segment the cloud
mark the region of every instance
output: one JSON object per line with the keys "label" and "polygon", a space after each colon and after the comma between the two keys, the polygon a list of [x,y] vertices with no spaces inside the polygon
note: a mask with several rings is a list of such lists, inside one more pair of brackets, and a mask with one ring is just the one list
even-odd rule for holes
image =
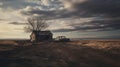
{"label": "cloud", "polygon": [[14,9],[15,10],[23,8],[27,6],[27,5],[36,6],[40,5],[35,2],[32,1],[34,0],[0,0],[0,1],[2,4],[0,7],[4,9]]}
{"label": "cloud", "polygon": [[63,29],[61,28],[60,30],[60,28],[52,31],[57,32],[65,32],[78,31],[107,31],[120,30],[120,22],[119,24],[120,19],[119,18],[117,19],[106,19],[96,20],[92,20],[85,22],[80,23],[78,20],[77,23],[69,23],[66,25],[72,27],[72,29],[68,28],[70,29]]}
{"label": "cloud", "polygon": [[[58,20],[63,19],[65,21],[66,21],[65,19],[68,19],[67,22],[67,25],[63,25],[67,28],[62,28],[62,26],[53,30],[54,31],[60,32],[79,31],[101,31],[116,30],[120,30],[120,26],[119,28],[120,22],[120,4],[119,6],[120,2],[119,0],[35,0],[37,1],[33,0],[1,0],[2,5],[0,5],[0,7],[4,9],[7,8],[12,9],[19,12],[22,16],[20,16],[18,17],[35,16],[33,15],[42,16],[52,20]],[[82,21],[83,18],[93,18],[95,19],[90,19],[90,21]],[[19,23],[10,23],[13,24],[19,25]],[[79,19],[79,18],[81,19],[76,21],[75,19]],[[60,21],[58,22],[53,22],[55,23],[59,23]],[[62,23],[65,24],[66,24],[66,22]],[[11,16],[13,14],[12,12]],[[71,21],[73,22],[70,22]]]}
{"label": "cloud", "polygon": [[[67,25],[69,25],[74,27],[74,29],[63,29],[53,30],[56,31],[60,32],[64,31],[62,32],[66,31],[64,32],[77,31],[109,31],[116,30],[120,30],[120,19],[119,21],[120,17],[120,1],[118,0],[65,0],[67,1],[63,1],[65,6],[66,6],[69,11],[72,11],[68,14],[69,16],[67,17],[75,16],[81,18],[93,17],[96,18],[91,20],[91,21],[81,23],[81,21],[78,21],[78,23],[70,23]],[[67,7],[68,6],[70,7]]]}
{"label": "cloud", "polygon": [[80,4],[86,1],[87,0],[62,0],[62,2],[64,5],[64,7],[69,9],[74,8],[74,6],[73,8],[74,4]]}
{"label": "cloud", "polygon": [[85,1],[81,3],[82,2],[77,2],[81,0],[75,0],[77,1],[73,3],[71,0],[71,3],[72,7],[76,13],[77,11],[78,15],[80,13],[82,13],[87,16],[87,15],[94,16],[100,16],[115,17],[120,17],[120,7],[119,3],[120,5],[120,0],[85,0]]}
{"label": "cloud", "polygon": [[9,24],[18,25],[27,25],[27,23],[23,23],[17,22],[9,22]]}
{"label": "cloud", "polygon": [[[35,0],[37,1],[31,0],[1,0],[1,3],[3,3],[1,7],[6,8],[22,9],[21,10],[22,14],[28,15],[29,14],[38,14],[42,15],[40,14],[47,16],[45,15],[49,16],[53,15],[55,17],[60,18],[64,17],[63,18],[69,17],[67,18],[71,17],[69,18],[74,17],[120,17],[120,8],[119,10],[120,6],[120,1],[118,0],[113,1],[115,0]],[[24,11],[24,9],[28,8],[25,6],[31,6],[33,9],[30,11]],[[38,8],[40,9],[35,9]],[[23,8],[23,12],[22,10]],[[49,14],[50,13],[52,14]]]}
{"label": "cloud", "polygon": [[29,6],[25,7],[27,8],[21,9],[18,11],[24,16],[32,16],[36,15],[48,18],[53,20],[56,19],[70,18],[80,18],[80,16],[78,16],[79,14],[72,12],[66,9],[63,9],[59,8],[58,10],[51,8],[48,9],[50,10],[45,10],[40,7],[36,7]]}
{"label": "cloud", "polygon": [[[119,10],[120,6],[120,1],[118,0],[113,1],[115,0],[64,0],[66,1],[62,0],[56,0],[55,2],[51,0],[48,1],[50,2],[46,2],[49,0],[44,0],[40,3],[43,4],[44,4],[45,1],[48,5],[49,3],[49,8],[47,5],[46,7],[43,5],[39,7],[44,7],[41,9],[34,9],[30,11],[24,11],[24,8],[22,14],[29,15],[25,13],[33,14],[37,14],[41,15],[41,14],[46,16],[50,16],[54,15],[52,16],[59,18],[63,18],[61,17],[65,18],[68,17],[66,18],[77,17],[120,17],[120,8]],[[55,8],[56,5],[58,9],[56,10],[51,11],[52,8]],[[49,10],[45,11],[47,10],[43,10],[43,8],[47,8]],[[62,10],[58,10],[61,8],[62,8]],[[33,7],[31,8],[35,8],[37,7]],[[54,4],[55,6],[52,5]],[[57,2],[57,6],[56,4]],[[49,14],[50,13],[52,14]]]}

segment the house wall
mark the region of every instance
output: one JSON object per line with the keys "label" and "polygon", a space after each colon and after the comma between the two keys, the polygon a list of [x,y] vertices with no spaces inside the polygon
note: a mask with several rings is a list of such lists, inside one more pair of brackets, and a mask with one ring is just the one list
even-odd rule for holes
{"label": "house wall", "polygon": [[52,36],[50,35],[39,35],[37,38],[38,41],[49,40],[53,39],[52,38]]}
{"label": "house wall", "polygon": [[33,31],[32,34],[31,33],[30,38],[31,42],[36,41],[43,41],[48,40],[52,40],[52,36],[54,35],[47,33],[43,34],[45,33],[39,33],[35,34]]}
{"label": "house wall", "polygon": [[31,42],[32,42],[36,40],[35,34],[32,33],[30,37]]}

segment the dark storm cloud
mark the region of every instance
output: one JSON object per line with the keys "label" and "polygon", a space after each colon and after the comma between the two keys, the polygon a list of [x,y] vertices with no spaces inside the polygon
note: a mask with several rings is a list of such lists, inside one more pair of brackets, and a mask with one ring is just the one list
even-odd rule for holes
{"label": "dark storm cloud", "polygon": [[19,25],[27,25],[27,23],[23,23],[17,22],[11,22],[8,24]]}
{"label": "dark storm cloud", "polygon": [[[78,2],[81,0],[76,0],[76,1],[74,4],[72,1],[70,2],[71,8],[66,8],[62,9],[52,10],[55,6],[59,6],[55,3],[59,4],[60,7],[57,8],[59,8],[63,7],[61,3],[62,0],[56,0],[56,1],[54,0],[56,2],[51,2],[51,4],[55,4],[53,7],[53,5],[47,6],[41,5],[42,3],[38,5],[37,3],[28,2],[23,0],[0,0],[0,2],[3,2],[3,5],[1,7],[5,8],[8,7],[15,8],[17,9],[22,7],[23,8],[27,6],[30,6],[31,8],[27,10],[28,9],[21,9],[20,12],[22,15],[26,15],[29,16],[37,14],[38,15],[49,18],[49,19],[53,19],[54,21],[54,19],[69,18],[89,18],[94,17],[103,19],[101,20],[97,19],[93,19],[92,21],[82,23],[79,21],[78,20],[78,24],[74,23],[75,22],[68,23],[68,26],[72,26],[74,28],[72,29],[64,29],[52,30],[56,32],[60,32],[64,31],[62,32],[75,31],[99,31],[116,30],[120,30],[120,19],[119,21],[120,17],[120,0],[87,0],[83,2]],[[10,23],[12,24],[21,25],[18,23]],[[47,10],[43,9],[45,8],[49,10]],[[37,6],[38,8],[35,7]],[[50,0],[52,1],[54,1],[52,0]],[[71,0],[67,0],[69,1]],[[64,4],[66,4],[65,2]],[[119,19],[116,19],[117,18]]]}
{"label": "dark storm cloud", "polygon": [[52,32],[68,32],[75,31],[75,29],[55,29],[57,30],[52,30]]}
{"label": "dark storm cloud", "polygon": [[38,6],[38,4],[36,3],[28,2],[28,0],[0,0],[0,1],[2,4],[0,7],[0,8],[7,9],[7,8],[10,9],[16,9],[14,10],[19,9],[20,9],[25,7],[29,5],[34,6]]}
{"label": "dark storm cloud", "polygon": [[67,10],[63,10],[57,11],[58,10],[54,11],[46,11],[38,9],[36,10],[37,9],[29,11],[23,11],[25,10],[21,11],[22,16],[23,15],[32,15],[36,14],[41,16],[46,17],[50,19],[54,19],[67,18],[73,18],[77,16],[77,13],[75,16],[75,13],[73,13]]}
{"label": "dark storm cloud", "polygon": [[[76,17],[94,17],[92,16],[97,17],[120,17],[120,0],[86,0],[83,2],[79,2],[79,0],[75,0],[77,1],[74,3],[72,3],[72,0],[71,2],[72,8],[71,8],[67,10],[67,9],[55,11],[54,10],[52,11],[46,10],[48,11],[42,10],[37,10],[27,11],[26,10],[26,14],[25,11],[24,12],[25,13],[21,12],[23,13],[21,14],[25,14],[25,15],[29,13],[30,14],[38,14],[42,15],[40,14],[47,16],[51,16],[59,18],[67,18],[71,17],[69,18],[73,17],[71,18]],[[1,7],[5,8],[7,7],[19,9],[17,8],[23,8],[29,5],[35,7],[33,6],[39,6],[45,8],[47,8],[43,5],[42,4],[41,2],[39,5],[37,4],[39,3],[28,2],[30,0],[0,0],[1,3],[2,1],[3,5]],[[55,1],[49,0],[51,1],[51,5],[48,7],[52,7],[50,8],[57,6],[59,6],[63,7],[62,5],[64,4],[60,3],[63,0],[53,0]],[[54,5],[54,6],[52,5],[53,3]],[[69,11],[72,10],[74,11]],[[39,2],[39,0],[37,1]],[[69,1],[71,0],[69,0],[67,0]],[[59,8],[61,7],[57,7]]]}
{"label": "dark storm cloud", "polygon": [[[56,11],[48,11],[34,10],[27,13],[33,14],[38,13],[36,14],[41,14],[45,15],[50,16],[53,14],[54,17],[58,17],[58,14],[60,18],[64,17],[62,18],[69,17],[75,17],[73,16],[78,17],[94,17],[92,16],[97,17],[102,17],[100,16],[104,17],[102,16],[107,17],[120,17],[120,7],[119,3],[120,5],[120,0],[86,0],[86,1],[81,3],[81,2],[72,3],[71,1],[72,8],[71,8],[67,10],[68,9]],[[73,10],[74,11],[69,11],[69,10]],[[49,14],[50,13],[52,14]]]}
{"label": "dark storm cloud", "polygon": [[72,29],[61,29],[53,30],[53,32],[65,32],[78,31],[109,31],[116,30],[120,30],[120,22],[119,24],[120,19],[115,19],[117,20],[111,19],[113,20],[94,20],[89,22],[79,23],[72,23],[67,25],[70,26],[75,27]]}
{"label": "dark storm cloud", "polygon": [[86,0],[85,2],[79,3],[80,2],[76,3],[78,2],[74,3],[70,3],[72,4],[72,9],[74,9],[74,10],[70,15],[72,14],[72,16],[83,17],[97,17],[102,19],[103,20],[95,19],[94,20],[87,22],[81,23],[75,24],[77,23],[73,23],[67,24],[74,27],[74,29],[63,29],[53,30],[59,32],[63,32],[78,31],[105,31],[120,30],[120,0]]}
{"label": "dark storm cloud", "polygon": [[88,0],[82,3],[79,3],[73,4],[73,8],[77,10],[75,11],[79,13],[80,11],[84,13],[86,15],[87,14],[93,16],[102,16],[115,17],[120,17],[120,0]]}
{"label": "dark storm cloud", "polygon": [[[101,31],[114,30],[119,30],[120,28],[120,23],[119,22],[120,20],[97,20],[93,21],[86,23],[81,24],[81,26],[75,25],[77,26],[74,26],[76,30],[82,30],[87,31],[85,30],[90,31]],[[84,27],[81,27],[82,26]]]}

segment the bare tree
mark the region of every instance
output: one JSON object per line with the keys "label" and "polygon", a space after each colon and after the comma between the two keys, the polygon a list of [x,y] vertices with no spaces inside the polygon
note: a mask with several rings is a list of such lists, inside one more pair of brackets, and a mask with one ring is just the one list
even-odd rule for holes
{"label": "bare tree", "polygon": [[26,33],[27,32],[36,31],[41,31],[47,28],[48,26],[47,22],[46,24],[46,19],[41,17],[30,17],[32,18],[28,18],[27,21],[28,23],[26,27],[25,28]]}

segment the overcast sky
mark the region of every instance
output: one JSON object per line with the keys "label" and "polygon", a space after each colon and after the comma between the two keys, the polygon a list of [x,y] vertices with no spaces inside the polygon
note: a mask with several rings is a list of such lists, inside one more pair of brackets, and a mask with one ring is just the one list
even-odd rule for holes
{"label": "overcast sky", "polygon": [[64,35],[71,38],[120,38],[120,0],[0,0],[0,39],[7,38],[29,38],[30,33],[25,33],[23,29],[25,25],[26,21],[26,18],[32,16],[40,16],[48,18],[48,22],[50,25],[48,29],[52,31],[54,33],[54,37]]}

